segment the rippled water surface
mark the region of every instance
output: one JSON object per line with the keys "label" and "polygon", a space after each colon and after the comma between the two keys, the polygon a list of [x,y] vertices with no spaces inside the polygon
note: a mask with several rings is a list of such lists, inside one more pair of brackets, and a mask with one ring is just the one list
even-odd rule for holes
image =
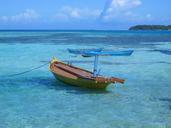
{"label": "rippled water surface", "polygon": [[[163,31],[113,31],[0,31],[0,106],[0,128],[67,128],[140,128],[171,128],[171,32]],[[67,52],[67,48],[103,48],[113,50],[121,49],[124,50],[132,49],[136,52],[130,57],[101,57],[99,66],[101,73],[107,76],[114,76],[126,79],[125,85],[116,84],[112,84],[104,91],[99,91],[84,89],[77,87],[69,86],[57,81],[49,71],[48,65],[41,68],[25,74],[12,77],[6,77],[9,75],[19,73],[38,66],[42,65],[48,61],[54,56],[62,60],[72,60],[74,65],[82,67],[92,71],[92,64],[93,58],[84,58],[72,55]]]}

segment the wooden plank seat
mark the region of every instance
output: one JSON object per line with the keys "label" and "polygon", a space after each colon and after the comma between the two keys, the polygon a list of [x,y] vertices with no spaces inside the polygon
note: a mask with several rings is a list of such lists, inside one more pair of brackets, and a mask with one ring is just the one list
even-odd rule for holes
{"label": "wooden plank seat", "polygon": [[56,63],[55,66],[65,71],[70,73],[79,77],[92,79],[92,73],[79,69],[78,69],[74,67],[69,66],[62,63]]}

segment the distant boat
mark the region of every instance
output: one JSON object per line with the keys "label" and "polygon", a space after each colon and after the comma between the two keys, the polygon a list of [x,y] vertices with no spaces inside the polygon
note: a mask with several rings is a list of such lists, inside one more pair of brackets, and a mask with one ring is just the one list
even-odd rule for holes
{"label": "distant boat", "polygon": [[68,50],[70,53],[80,55],[80,54],[84,57],[91,57],[83,53],[92,51],[96,52],[100,52],[104,49],[103,48],[99,48],[97,49],[68,49]]}
{"label": "distant boat", "polygon": [[67,49],[70,53],[75,54],[80,54],[78,55],[83,54],[86,52],[94,51],[95,52],[99,52],[103,50],[103,48],[100,48],[96,49]]}
{"label": "distant boat", "polygon": [[118,51],[106,51],[102,49],[104,48],[100,48],[98,49],[68,49],[68,50],[70,53],[80,55],[80,53],[83,57],[92,56],[98,55],[103,56],[130,56],[133,52],[133,50]]}
{"label": "distant boat", "polygon": [[[128,56],[132,54],[133,52],[132,50],[128,51],[108,52],[98,52],[92,51],[88,50],[90,51],[86,51],[83,53],[79,53],[89,56],[95,56],[94,67],[93,73],[87,70],[70,65],[58,60],[59,59],[54,59],[51,61],[50,68],[51,71],[57,79],[67,84],[76,86],[88,88],[95,89],[105,89],[109,84],[114,83],[122,83],[122,84],[126,81],[124,80],[119,78],[111,77],[107,78],[99,74],[97,66],[98,66],[98,58],[100,55],[111,56]],[[76,54],[78,54],[77,52]]]}

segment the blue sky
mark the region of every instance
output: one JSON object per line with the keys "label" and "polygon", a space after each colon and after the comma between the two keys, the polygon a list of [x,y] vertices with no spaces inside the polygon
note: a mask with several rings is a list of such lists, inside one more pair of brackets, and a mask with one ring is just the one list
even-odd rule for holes
{"label": "blue sky", "polygon": [[130,26],[138,24],[171,24],[171,13],[170,9],[171,5],[171,0],[0,0],[0,29],[110,29],[114,30],[119,29],[128,29]]}

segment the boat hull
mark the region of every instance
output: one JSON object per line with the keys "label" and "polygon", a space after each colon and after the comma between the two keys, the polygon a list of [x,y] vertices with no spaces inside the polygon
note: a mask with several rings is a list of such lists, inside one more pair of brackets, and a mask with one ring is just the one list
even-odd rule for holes
{"label": "boat hull", "polygon": [[96,89],[104,89],[111,83],[105,82],[107,83],[103,82],[105,83],[100,83],[93,80],[85,79],[81,78],[75,79],[70,78],[59,75],[53,72],[52,72],[56,79],[66,84],[73,85],[71,86],[76,86],[85,88]]}

